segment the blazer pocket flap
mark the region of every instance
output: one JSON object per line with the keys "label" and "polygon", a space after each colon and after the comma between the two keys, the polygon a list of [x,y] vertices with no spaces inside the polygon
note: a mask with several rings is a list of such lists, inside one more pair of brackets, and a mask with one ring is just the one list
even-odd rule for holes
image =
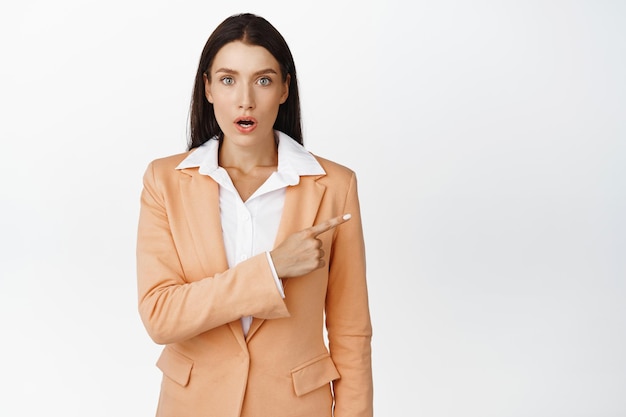
{"label": "blazer pocket flap", "polygon": [[291,373],[296,396],[301,396],[306,394],[329,383],[334,380],[341,378],[331,358],[327,353],[322,355],[292,370]]}
{"label": "blazer pocket flap", "polygon": [[190,378],[191,371],[193,367],[193,361],[180,353],[170,348],[165,348],[161,354],[157,362],[157,366],[163,373],[165,375],[177,383],[184,387],[188,385]]}

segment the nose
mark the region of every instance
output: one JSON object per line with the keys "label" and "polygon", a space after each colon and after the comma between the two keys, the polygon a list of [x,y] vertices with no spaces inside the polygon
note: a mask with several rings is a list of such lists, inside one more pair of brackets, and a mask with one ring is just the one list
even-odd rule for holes
{"label": "nose", "polygon": [[239,104],[239,108],[244,110],[251,109],[255,108],[254,90],[252,85],[246,84],[241,87],[240,91]]}

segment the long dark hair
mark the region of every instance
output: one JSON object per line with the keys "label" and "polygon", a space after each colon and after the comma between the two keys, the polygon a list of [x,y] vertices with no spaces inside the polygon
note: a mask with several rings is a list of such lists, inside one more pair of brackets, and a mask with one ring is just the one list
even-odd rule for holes
{"label": "long dark hair", "polygon": [[223,135],[215,117],[213,104],[209,103],[205,96],[204,75],[210,76],[210,67],[218,51],[226,44],[235,41],[241,41],[247,44],[263,47],[269,51],[279,63],[283,82],[290,76],[289,93],[287,100],[280,105],[274,129],[282,131],[294,139],[299,143],[303,145],[300,106],[296,70],[294,61],[290,50],[283,36],[264,18],[248,13],[229,16],[215,29],[208,39],[202,52],[196,75],[190,110],[190,128],[188,146],[189,150],[197,147],[216,136],[221,140]]}

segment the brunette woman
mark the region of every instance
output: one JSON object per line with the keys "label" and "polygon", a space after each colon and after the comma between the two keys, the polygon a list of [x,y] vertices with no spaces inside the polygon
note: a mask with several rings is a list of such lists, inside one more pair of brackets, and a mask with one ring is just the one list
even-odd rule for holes
{"label": "brunette woman", "polygon": [[303,147],[297,77],[292,55],[283,37],[268,21],[251,13],[228,17],[210,36],[201,54],[192,101],[189,151],[153,161],[145,171],[137,245],[139,312],[150,337],[165,347],[157,363],[163,374],[157,416],[178,417],[331,417],[364,417],[372,415],[371,329],[365,273],[365,254],[355,174],[348,168],[311,154]]}

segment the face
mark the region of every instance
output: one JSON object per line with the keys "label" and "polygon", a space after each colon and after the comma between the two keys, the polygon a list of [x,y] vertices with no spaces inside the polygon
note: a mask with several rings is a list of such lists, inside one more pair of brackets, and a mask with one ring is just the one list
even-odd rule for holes
{"label": "face", "polygon": [[288,96],[289,76],[283,82],[279,64],[270,52],[260,46],[248,45],[238,40],[225,45],[218,51],[208,72],[211,77],[204,76],[206,99],[213,104],[216,119],[224,135],[224,139],[243,146],[274,142],[273,128],[280,104],[284,103]]}

